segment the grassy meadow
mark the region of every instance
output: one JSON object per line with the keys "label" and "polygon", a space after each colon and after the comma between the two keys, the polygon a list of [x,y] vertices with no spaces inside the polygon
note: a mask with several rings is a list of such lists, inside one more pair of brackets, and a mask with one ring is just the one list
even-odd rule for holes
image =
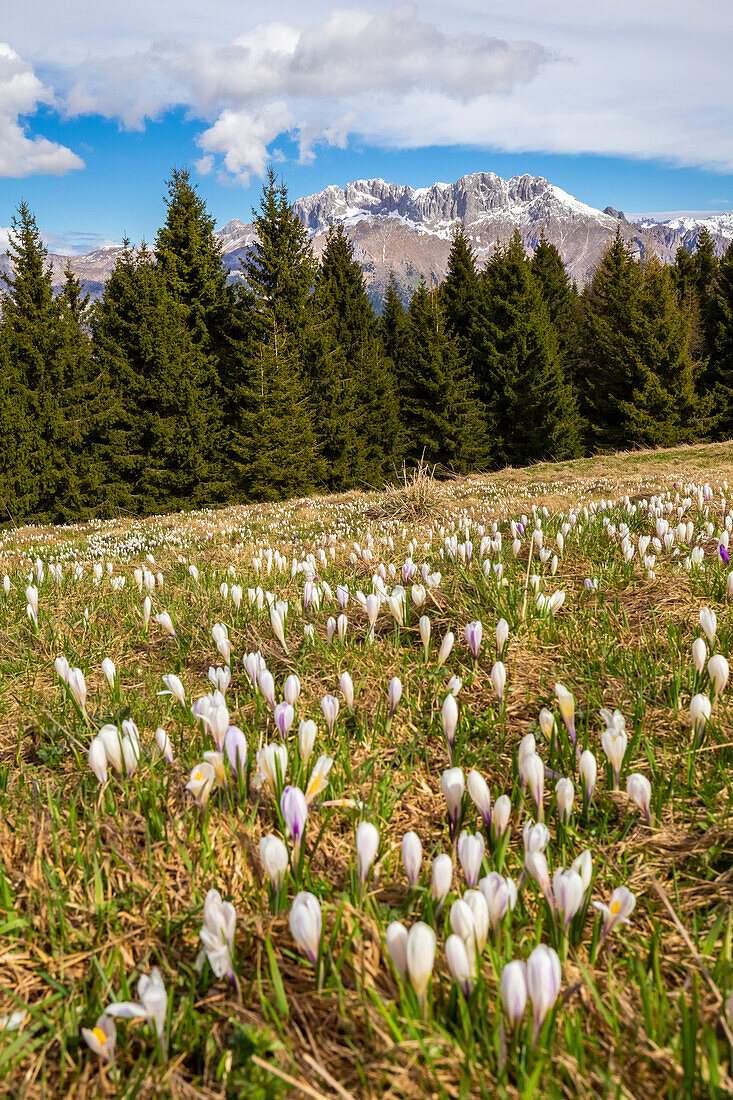
{"label": "grassy meadow", "polygon": [[56,528],[27,526],[0,534],[0,1095],[18,1097],[330,1098],[505,1097],[724,1097],[733,1094],[733,820],[733,720],[727,662],[733,648],[728,540],[733,520],[733,444],[578,460],[437,483],[425,474],[387,491]]}

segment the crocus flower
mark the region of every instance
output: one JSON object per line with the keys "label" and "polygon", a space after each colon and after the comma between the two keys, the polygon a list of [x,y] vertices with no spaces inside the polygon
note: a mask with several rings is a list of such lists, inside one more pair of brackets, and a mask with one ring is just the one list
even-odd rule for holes
{"label": "crocus flower", "polygon": [[613,891],[608,905],[598,902],[593,902],[593,906],[604,914],[604,922],[602,935],[605,939],[619,923],[630,924],[631,922],[629,918],[635,907],[636,901],[635,895],[623,885]]}
{"label": "crocus flower", "polygon": [[181,706],[185,708],[186,704],[185,697],[185,691],[182,683],[179,677],[174,674],[165,674],[162,678],[167,690],[158,694],[162,695],[167,694],[171,694],[177,699]]}
{"label": "crocus flower", "polygon": [[705,726],[711,715],[712,711],[712,705],[710,700],[706,695],[698,694],[691,699],[689,710],[693,729],[700,740]]}
{"label": "crocus flower", "polygon": [[298,740],[301,759],[304,765],[306,765],[312,753],[317,733],[316,723],[310,719],[305,720],[301,719],[298,729]]}
{"label": "crocus flower", "polygon": [[501,659],[503,654],[504,648],[509,636],[509,627],[507,622],[504,618],[500,618],[497,624],[496,629],[497,656]]}
{"label": "crocus flower", "polygon": [[407,973],[420,1003],[424,1003],[427,988],[435,961],[436,947],[436,936],[434,930],[428,925],[423,922],[418,922],[411,927],[407,937]]}
{"label": "crocus flower", "polygon": [[262,667],[259,672],[258,679],[258,686],[260,692],[273,710],[275,706],[275,694],[274,679],[270,671],[266,668]]}
{"label": "crocus flower", "polygon": [[512,810],[511,801],[508,795],[504,794],[498,797],[494,803],[492,814],[491,827],[494,839],[499,839],[504,835],[509,825]]}
{"label": "crocus flower", "polygon": [[451,888],[453,873],[453,864],[450,856],[446,854],[440,854],[433,861],[431,873],[431,897],[433,902],[437,902],[436,913],[440,910]]}
{"label": "crocus flower", "polygon": [[707,650],[705,642],[702,638],[698,638],[693,642],[692,651],[693,662],[698,673],[702,673],[705,667],[707,655]]}
{"label": "crocus flower", "polygon": [[[166,612],[163,612],[156,615],[155,619],[165,633],[176,639],[177,635],[170,615]],[[146,597],[146,601],[149,605],[149,597]]]}
{"label": "crocus flower", "polygon": [[591,854],[590,850],[586,849],[572,863],[572,869],[580,875],[584,894],[590,885],[592,876],[593,867]]}
{"label": "crocus flower", "polygon": [[411,885],[415,885],[419,879],[422,860],[422,845],[420,839],[416,833],[412,831],[408,831],[403,837],[401,847],[403,865],[408,881]]}
{"label": "crocus flower", "polygon": [[524,787],[527,785],[527,779],[524,764],[527,759],[536,753],[536,741],[534,736],[530,733],[522,737],[517,753],[518,773],[521,786]]}
{"label": "crocus flower", "polygon": [[294,719],[294,708],[290,703],[283,701],[274,708],[273,714],[275,725],[284,741],[292,726]]}
{"label": "crocus flower", "polygon": [[225,734],[223,747],[233,775],[245,774],[248,750],[247,738],[238,726],[229,726]]}
{"label": "crocus flower", "polygon": [[484,778],[477,770],[474,769],[468,774],[466,786],[470,797],[477,809],[486,827],[490,828],[492,815],[491,806],[491,795],[487,784]]}
{"label": "crocus flower", "polygon": [[162,978],[158,969],[154,967],[149,976],[144,974],[139,979],[137,989],[139,999],[135,1002],[120,1002],[109,1005],[105,1010],[106,1015],[118,1018],[139,1018],[146,1019],[155,1029],[159,1042],[163,1043],[167,1005],[167,993]]}
{"label": "crocus flower", "polygon": [[173,763],[173,751],[171,743],[167,733],[163,727],[156,728],[155,738],[157,747],[168,763]]}
{"label": "crocus flower", "polygon": [[216,779],[215,770],[211,764],[205,761],[193,767],[186,788],[193,796],[198,805],[204,808]]}
{"label": "crocus flower", "polygon": [[287,829],[292,839],[296,859],[300,850],[308,814],[308,805],[304,792],[299,788],[288,785],[283,790],[280,800],[280,809]]}
{"label": "crocus flower", "polygon": [[475,974],[475,953],[470,959],[466,947],[465,941],[458,935],[454,933],[447,938],[445,945],[446,960],[453,980],[458,984],[465,998],[469,998]]}
{"label": "crocus flower", "polygon": [[273,632],[282,646],[287,655],[289,652],[285,638],[285,621],[277,606],[274,603],[270,608],[270,619]]}
{"label": "crocus flower", "polygon": [[629,796],[630,800],[636,804],[643,814],[648,825],[651,824],[650,812],[651,790],[651,785],[649,780],[643,775],[639,773],[631,773],[626,780],[626,790]]}
{"label": "crocus flower", "polygon": [[590,750],[584,750],[579,759],[579,774],[583,788],[585,797],[588,803],[592,800],[597,778],[597,765],[595,757]]}
{"label": "crocus flower", "polygon": [[68,661],[63,655],[56,658],[54,662],[55,671],[59,677],[64,683],[68,683],[68,677],[70,666]]}
{"label": "crocus flower", "polygon": [[99,736],[95,736],[90,745],[88,752],[88,762],[91,770],[101,785],[105,783],[107,779],[107,758],[105,750],[104,743]]}
{"label": "crocus flower", "polygon": [[442,707],[442,721],[450,759],[452,762],[455,736],[457,727],[458,717],[458,710],[456,700],[454,694],[449,692],[444,701]]}
{"label": "crocus flower", "polygon": [[199,934],[203,947],[202,955],[197,959],[197,970],[203,965],[203,954],[207,958],[213,972],[219,978],[226,976],[232,979],[234,975],[233,971],[232,960],[236,922],[236,912],[232,903],[223,901],[218,890],[213,889],[208,891],[204,900],[203,913],[203,927]]}
{"label": "crocus flower", "polygon": [[87,689],[85,679],[81,669],[74,667],[70,667],[68,673],[67,684],[70,692],[81,711],[85,710],[87,694]]}
{"label": "crocus flower", "polygon": [[423,646],[426,661],[428,660],[431,632],[431,623],[429,617],[426,615],[422,615],[419,621],[419,627],[420,635]]}
{"label": "crocus flower", "polygon": [[441,776],[441,788],[447,805],[451,835],[455,835],[460,816],[465,783],[463,771],[460,767],[454,767],[444,771]]}
{"label": "crocus flower", "polygon": [[525,868],[527,872],[538,884],[551,909],[553,906],[553,900],[547,860],[543,852],[535,851],[531,851],[525,854]]}
{"label": "crocus flower", "polygon": [[325,789],[328,784],[328,775],[333,764],[333,759],[326,755],[321,755],[317,760],[307,784],[305,795],[307,803],[310,805],[317,796]]}
{"label": "crocus flower", "polygon": [[286,846],[279,837],[272,835],[266,835],[261,838],[259,848],[260,859],[273,889],[278,890],[282,885],[288,866],[288,854]]}
{"label": "crocus flower", "polygon": [[294,708],[301,692],[301,686],[299,677],[295,674],[291,674],[285,679],[284,690],[284,698],[286,702]]}
{"label": "crocus flower", "polygon": [[482,834],[470,834],[464,829],[459,836],[457,847],[457,852],[469,889],[477,884],[481,869],[485,846]]}
{"label": "crocus flower", "polygon": [[335,723],[338,715],[339,707],[339,701],[337,697],[332,695],[327,695],[322,698],[321,703],[322,710],[327,724],[330,736],[332,735]]}
{"label": "crocus flower", "polygon": [[482,642],[483,627],[481,622],[477,620],[466,625],[465,630],[465,636],[474,661],[478,660]]}
{"label": "crocus flower", "polygon": [[385,941],[391,961],[400,978],[404,982],[407,976],[407,948],[408,934],[406,929],[400,922],[394,921],[388,925],[385,934]]}
{"label": "crocus flower", "polygon": [[490,674],[490,678],[500,703],[503,702],[506,683],[506,668],[502,661],[498,660],[492,667]]}
{"label": "crocus flower", "polygon": [[715,612],[705,605],[699,612],[699,618],[700,624],[709,642],[713,642],[717,628],[717,617]]}
{"label": "crocus flower", "polygon": [[339,680],[340,688],[344,697],[347,707],[351,711],[353,711],[354,705],[354,687],[352,679],[348,671],[344,671],[341,675]]}
{"label": "crocus flower", "polygon": [[264,779],[269,785],[273,794],[276,793],[283,781],[286,772],[288,755],[286,746],[282,743],[265,745],[256,752],[256,764]]}
{"label": "crocus flower", "polygon": [[714,695],[718,695],[725,689],[729,676],[729,667],[728,662],[725,657],[720,654],[716,654],[709,659],[707,669],[713,687]]}
{"label": "crocus flower", "polygon": [[372,864],[376,856],[379,844],[379,832],[371,822],[361,821],[356,831],[357,869],[360,884],[364,885],[367,881]]}
{"label": "crocus flower", "polygon": [[512,1031],[516,1030],[525,1013],[528,997],[525,963],[519,960],[513,960],[503,967],[500,983],[500,989],[502,1004],[508,1025]]}
{"label": "crocus flower", "polygon": [[527,989],[532,1007],[533,1023],[533,1033],[537,1036],[546,1017],[557,1001],[562,981],[562,973],[559,957],[553,949],[541,943],[533,950],[528,959],[526,973]]}
{"label": "crocus flower", "polygon": [[550,836],[549,831],[544,823],[533,823],[529,818],[525,823],[523,830],[523,840],[525,855],[530,852],[544,852],[549,842]]}
{"label": "crocus flower", "polygon": [[81,1035],[90,1050],[106,1062],[113,1060],[116,1043],[116,1027],[112,1018],[103,1013],[96,1021],[93,1029],[81,1027]]}
{"label": "crocus flower", "polygon": [[558,814],[561,821],[569,822],[572,814],[574,799],[574,786],[571,778],[562,778],[557,781],[555,787],[557,802]]}
{"label": "crocus flower", "polygon": [[625,729],[619,729],[615,727],[607,727],[602,736],[602,746],[613,769],[614,781],[614,789],[618,789],[621,768],[628,744],[628,737]]}
{"label": "crocus flower", "polygon": [[555,687],[556,696],[561,715],[566,726],[572,744],[575,745],[576,740],[575,717],[575,707],[574,698],[571,692],[566,689],[562,684],[556,682]]}
{"label": "crocus flower", "polygon": [[97,737],[103,744],[107,760],[112,766],[118,774],[122,774],[123,768],[123,762],[121,744],[121,736],[117,726],[107,723],[100,728]]}
{"label": "crocus flower", "polygon": [[389,711],[388,718],[388,722],[391,722],[397,706],[401,698],[403,689],[401,681],[398,677],[394,677],[389,681],[388,693]]}
{"label": "crocus flower", "polygon": [[439,650],[437,660],[438,668],[444,664],[451,652],[454,644],[454,633],[448,631],[442,640]]}
{"label": "crocus flower", "polygon": [[116,669],[114,664],[110,658],[108,657],[103,659],[101,667],[107,681],[111,690],[115,689],[114,688],[116,673]]}
{"label": "crocus flower", "polygon": [[566,935],[570,924],[582,905],[584,890],[581,878],[577,871],[573,869],[564,870],[559,867],[554,874],[552,882],[553,895],[556,909],[563,922],[564,931]]}
{"label": "crocus flower", "polygon": [[295,897],[290,910],[289,923],[291,933],[296,942],[314,967],[317,962],[322,926],[322,916],[320,902],[311,892],[301,891]]}
{"label": "crocus flower", "polygon": [[532,753],[524,759],[523,764],[524,774],[530,791],[536,806],[538,817],[542,817],[542,809],[544,789],[545,769],[543,761],[536,753]]}
{"label": "crocus flower", "polygon": [[514,909],[517,899],[517,891],[516,886],[511,878],[504,878],[499,873],[494,871],[483,877],[479,883],[479,887],[486,901],[490,925],[494,935],[497,934],[501,921],[507,912]]}
{"label": "crocus flower", "polygon": [[554,727],[555,721],[553,713],[548,708],[544,707],[540,710],[539,717],[539,726],[544,736],[549,739],[552,733]]}
{"label": "crocus flower", "polygon": [[228,632],[226,625],[222,623],[215,623],[212,629],[212,635],[216,644],[218,652],[224,660],[225,664],[229,665],[231,660],[231,649]]}

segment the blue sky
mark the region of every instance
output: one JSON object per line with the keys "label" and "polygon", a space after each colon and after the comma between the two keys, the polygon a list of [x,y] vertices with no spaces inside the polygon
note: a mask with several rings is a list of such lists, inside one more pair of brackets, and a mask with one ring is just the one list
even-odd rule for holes
{"label": "blue sky", "polygon": [[733,13],[723,0],[658,0],[582,3],[578,0],[456,0],[454,4],[420,3],[401,7],[375,0],[350,7],[277,1],[266,10],[248,0],[210,0],[205,9],[189,0],[129,0],[125,6],[101,0],[92,8],[78,0],[30,0],[2,21],[0,56],[0,227],[8,225],[18,199],[28,200],[51,247],[83,252],[105,241],[152,239],[162,216],[165,179],[174,163],[188,165],[220,226],[234,216],[248,221],[267,162],[276,162],[294,198],[360,177],[376,176],[420,187],[475,171],[542,175],[592,206],[612,205],[631,214],[733,210],[733,78],[728,60],[733,49]]}

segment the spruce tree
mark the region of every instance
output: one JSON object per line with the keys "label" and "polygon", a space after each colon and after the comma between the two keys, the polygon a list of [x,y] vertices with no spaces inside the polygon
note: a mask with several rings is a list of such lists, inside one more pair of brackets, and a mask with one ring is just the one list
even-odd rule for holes
{"label": "spruce tree", "polygon": [[215,221],[207,210],[206,204],[191,181],[189,170],[175,168],[167,182],[166,218],[156,237],[155,258],[163,273],[168,293],[185,308],[188,326],[193,342],[206,353],[221,354],[232,303],[223,266],[222,248],[214,235]]}
{"label": "spruce tree", "polygon": [[532,272],[538,281],[556,334],[565,376],[572,384],[576,383],[579,350],[581,309],[577,287],[569,279],[561,256],[556,246],[541,236],[531,261]]}
{"label": "spruce tree", "polygon": [[394,459],[399,428],[399,412],[396,388],[386,364],[377,333],[377,323],[366,289],[362,270],[353,257],[353,248],[341,225],[329,231],[309,308],[310,320],[306,337],[305,362],[313,399],[313,413],[322,456],[327,469],[327,483],[333,490],[381,484]]}
{"label": "spruce tree", "polygon": [[581,451],[581,422],[573,390],[563,371],[558,342],[540,286],[525,255],[520,235],[517,230],[506,247],[498,248],[482,274],[481,291],[474,329],[481,395],[491,414],[496,428],[496,457],[501,463],[520,464],[546,458],[560,459],[576,457]]}
{"label": "spruce tree", "polygon": [[714,430],[717,438],[728,439],[733,438],[733,243],[727,249],[718,267],[710,313],[711,356],[706,380],[711,401]]}
{"label": "spruce tree", "polygon": [[[716,280],[720,261],[715,254],[714,242],[706,226],[703,226],[699,233],[693,255],[694,269],[694,277],[702,334],[702,358],[710,363],[714,355],[714,331],[715,323],[713,318]],[[703,372],[702,383],[707,390],[712,390],[714,384],[712,375],[706,368]]]}
{"label": "spruce tree", "polygon": [[115,266],[95,315],[93,327],[95,358],[118,404],[118,413],[102,441],[108,472],[107,492],[116,506],[140,513],[212,503],[220,494],[214,447],[219,434],[219,413],[211,394],[210,366],[207,358],[191,337],[185,307],[172,296],[164,273],[144,246],[134,252],[127,246]]}
{"label": "spruce tree", "polygon": [[476,311],[479,292],[479,280],[477,272],[475,254],[466,235],[465,228],[462,223],[454,235],[448,260],[446,277],[440,288],[440,295],[448,330],[456,337],[463,353],[470,356],[472,348],[471,334],[473,321]]}
{"label": "spruce tree", "polygon": [[441,465],[459,472],[474,470],[486,464],[489,450],[486,411],[477,396],[470,367],[461,353],[456,336],[447,331],[437,292],[430,293],[423,281],[413,295],[408,312],[407,327],[401,354],[405,384],[400,396],[407,458],[414,462],[424,458],[426,462]]}

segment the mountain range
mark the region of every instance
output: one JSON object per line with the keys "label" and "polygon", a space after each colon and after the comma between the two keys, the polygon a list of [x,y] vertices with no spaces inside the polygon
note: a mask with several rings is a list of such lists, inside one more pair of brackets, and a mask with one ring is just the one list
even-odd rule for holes
{"label": "mountain range", "polygon": [[[680,245],[692,250],[703,225],[707,226],[719,255],[733,239],[733,214],[712,215],[707,218],[680,217],[664,221],[645,218],[635,222],[608,205],[603,211],[590,207],[541,177],[522,175],[507,180],[489,171],[466,175],[454,183],[436,183],[426,188],[414,188],[377,179],[359,180],[342,187],[334,186],[294,202],[294,208],[305,226],[317,255],[322,251],[329,226],[343,223],[374,300],[379,303],[392,270],[406,296],[422,277],[434,285],[445,277],[452,236],[462,222],[481,264],[489,258],[498,242],[506,242],[517,228],[529,252],[543,236],[558,247],[570,276],[581,285],[590,278],[608,241],[619,230],[641,259],[653,253],[669,264]],[[67,261],[94,297],[100,294],[121,249],[109,246],[79,257],[50,255],[55,284],[60,284]],[[221,242],[226,268],[234,278],[255,237],[253,225],[234,219],[215,233]],[[9,270],[8,256],[1,255],[0,270]]]}

